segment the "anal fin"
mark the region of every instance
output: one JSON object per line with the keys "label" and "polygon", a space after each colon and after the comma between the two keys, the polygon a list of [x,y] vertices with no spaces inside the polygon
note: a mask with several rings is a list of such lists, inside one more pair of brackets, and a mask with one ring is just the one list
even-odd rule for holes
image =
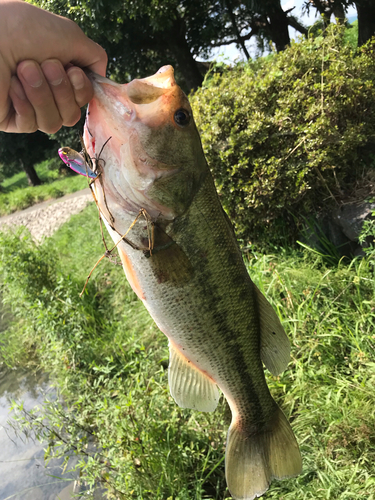
{"label": "anal fin", "polygon": [[180,407],[193,409],[204,412],[210,412],[216,409],[220,395],[217,386],[211,379],[195,366],[170,342],[169,344],[170,354],[170,359],[168,373],[168,378],[171,395]]}
{"label": "anal fin", "polygon": [[260,322],[260,330],[261,338],[260,355],[263,362],[268,369],[273,375],[277,375],[283,372],[286,368],[290,359],[290,342],[278,317],[272,306],[256,286],[254,285],[256,293]]}

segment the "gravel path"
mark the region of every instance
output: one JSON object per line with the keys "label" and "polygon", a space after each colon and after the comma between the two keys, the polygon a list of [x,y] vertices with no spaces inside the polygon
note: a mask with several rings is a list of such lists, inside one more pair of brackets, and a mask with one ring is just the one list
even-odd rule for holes
{"label": "gravel path", "polygon": [[43,237],[49,237],[74,214],[78,213],[86,207],[88,203],[94,201],[89,188],[87,189],[68,195],[58,199],[52,200],[35,205],[25,210],[0,218],[0,229],[7,227],[24,226],[28,228],[33,238],[37,241],[41,241]]}

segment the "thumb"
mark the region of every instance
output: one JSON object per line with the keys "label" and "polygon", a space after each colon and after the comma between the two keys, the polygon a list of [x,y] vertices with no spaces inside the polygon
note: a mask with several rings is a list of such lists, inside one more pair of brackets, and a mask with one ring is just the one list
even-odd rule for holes
{"label": "thumb", "polygon": [[80,41],[82,43],[77,43],[76,48],[70,61],[73,64],[82,68],[87,68],[96,73],[102,76],[106,77],[106,70],[108,59],[107,55],[105,51],[101,46],[90,39],[84,35],[84,40]]}

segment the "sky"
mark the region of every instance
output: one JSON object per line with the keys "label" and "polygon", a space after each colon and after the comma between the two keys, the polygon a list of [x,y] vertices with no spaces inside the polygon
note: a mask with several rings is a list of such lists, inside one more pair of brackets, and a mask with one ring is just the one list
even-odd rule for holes
{"label": "sky", "polygon": [[[302,13],[302,7],[306,1],[302,0],[282,0],[281,3],[282,7],[285,11],[293,7],[295,7],[292,13],[305,25],[312,25],[318,18],[316,9],[311,8],[309,17],[306,13]],[[210,60],[215,59],[219,61],[232,62],[245,59],[243,54],[236,48],[235,44],[221,47],[212,53],[214,55],[210,57]],[[253,58],[256,54],[256,41],[252,40],[245,43],[248,50]],[[357,17],[357,12],[355,7],[349,7],[347,14],[347,18]],[[289,28],[290,38],[295,39],[302,35],[291,28]]]}

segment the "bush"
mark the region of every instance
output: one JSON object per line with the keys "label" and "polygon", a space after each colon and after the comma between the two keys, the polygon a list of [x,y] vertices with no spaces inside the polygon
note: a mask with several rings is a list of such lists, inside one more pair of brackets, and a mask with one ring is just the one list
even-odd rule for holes
{"label": "bush", "polygon": [[206,156],[213,173],[222,202],[244,244],[256,241],[278,243],[295,241],[296,234],[305,217],[313,213],[318,213],[349,196],[351,189],[361,181],[364,170],[372,165],[375,123],[375,40],[355,52],[345,41],[345,29],[331,24],[325,34],[296,43],[282,53],[271,55],[246,65],[240,65],[207,79],[203,87],[194,94],[191,100]]}

